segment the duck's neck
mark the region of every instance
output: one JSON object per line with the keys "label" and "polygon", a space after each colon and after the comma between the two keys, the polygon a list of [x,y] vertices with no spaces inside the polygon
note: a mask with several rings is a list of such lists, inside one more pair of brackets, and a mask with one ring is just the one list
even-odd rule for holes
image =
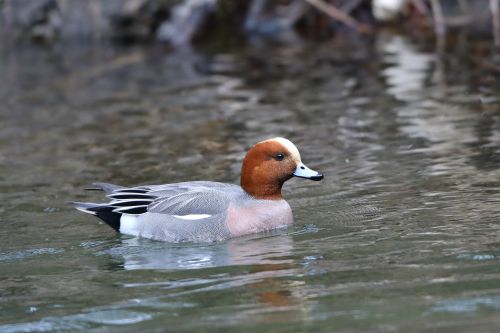
{"label": "duck's neck", "polygon": [[279,200],[283,199],[281,191],[284,181],[273,179],[271,176],[260,170],[258,166],[253,167],[244,162],[242,169],[241,178],[241,186],[245,192],[256,199],[269,200]]}
{"label": "duck's neck", "polygon": [[279,200],[283,199],[281,191],[282,184],[278,184],[260,183],[248,180],[242,177],[241,182],[241,186],[245,192],[251,196],[256,199],[267,200]]}

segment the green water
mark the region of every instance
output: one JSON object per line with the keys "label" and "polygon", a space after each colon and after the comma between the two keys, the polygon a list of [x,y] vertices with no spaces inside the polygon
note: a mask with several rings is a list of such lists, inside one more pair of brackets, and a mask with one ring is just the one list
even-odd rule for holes
{"label": "green water", "polygon": [[[272,46],[257,45],[226,49],[167,51],[160,48],[47,48],[23,47],[1,51],[0,128],[0,332],[196,332],[499,332],[500,322],[500,60],[486,42],[456,40],[445,53],[437,54],[433,45],[397,35],[379,34],[372,41],[344,40],[318,45]],[[214,244],[169,244],[120,236],[92,217],[75,211],[65,202],[101,200],[101,194],[82,190],[95,180],[128,185],[165,183],[189,180],[238,181],[240,164],[246,149],[258,140],[279,135],[295,141],[307,165],[326,174],[322,183],[293,179],[286,184],[284,193],[294,212],[295,226],[282,231]]]}

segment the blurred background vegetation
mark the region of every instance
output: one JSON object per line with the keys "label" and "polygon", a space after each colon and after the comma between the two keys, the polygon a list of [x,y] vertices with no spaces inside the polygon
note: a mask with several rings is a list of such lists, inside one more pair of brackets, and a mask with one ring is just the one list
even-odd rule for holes
{"label": "blurred background vegetation", "polygon": [[237,0],[18,0],[0,0],[0,21],[2,44],[24,41],[32,41],[51,44],[58,43],[109,41],[128,43],[160,42],[176,46],[203,41],[257,40],[266,39],[280,42],[293,43],[299,40],[327,40],[340,33],[371,35],[382,25],[431,38],[435,36],[442,37],[455,30],[464,30],[475,36],[484,36],[500,47],[500,18],[499,0]]}

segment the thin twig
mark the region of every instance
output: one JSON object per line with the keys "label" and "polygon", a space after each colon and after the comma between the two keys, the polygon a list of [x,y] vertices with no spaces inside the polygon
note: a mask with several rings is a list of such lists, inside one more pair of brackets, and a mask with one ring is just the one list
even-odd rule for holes
{"label": "thin twig", "polygon": [[338,8],[340,10],[347,14],[351,13],[351,12],[359,6],[361,5],[361,3],[365,0],[352,0],[348,1]]}
{"label": "thin twig", "polygon": [[359,30],[360,26],[359,22],[349,15],[332,5],[321,0],[304,0],[308,3],[319,10],[333,18],[337,20],[354,29]]}
{"label": "thin twig", "polygon": [[425,0],[411,0],[411,2],[418,12],[424,15],[428,15],[428,10],[426,5],[424,1]]}
{"label": "thin twig", "polygon": [[499,4],[499,0],[490,0],[490,8],[492,15],[492,22],[494,39],[494,43],[496,47],[500,47],[500,17]]}
{"label": "thin twig", "polygon": [[445,20],[440,2],[438,1],[440,0],[431,0],[431,4],[433,13],[435,27],[435,31],[438,36],[444,35],[446,32],[446,25]]}

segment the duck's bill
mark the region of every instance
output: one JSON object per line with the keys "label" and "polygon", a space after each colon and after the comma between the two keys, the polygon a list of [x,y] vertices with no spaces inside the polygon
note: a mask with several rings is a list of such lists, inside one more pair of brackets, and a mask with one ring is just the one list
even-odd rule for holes
{"label": "duck's bill", "polygon": [[295,172],[292,174],[297,177],[318,181],[322,180],[324,178],[323,174],[320,173],[311,169],[310,169],[302,163],[298,163]]}

